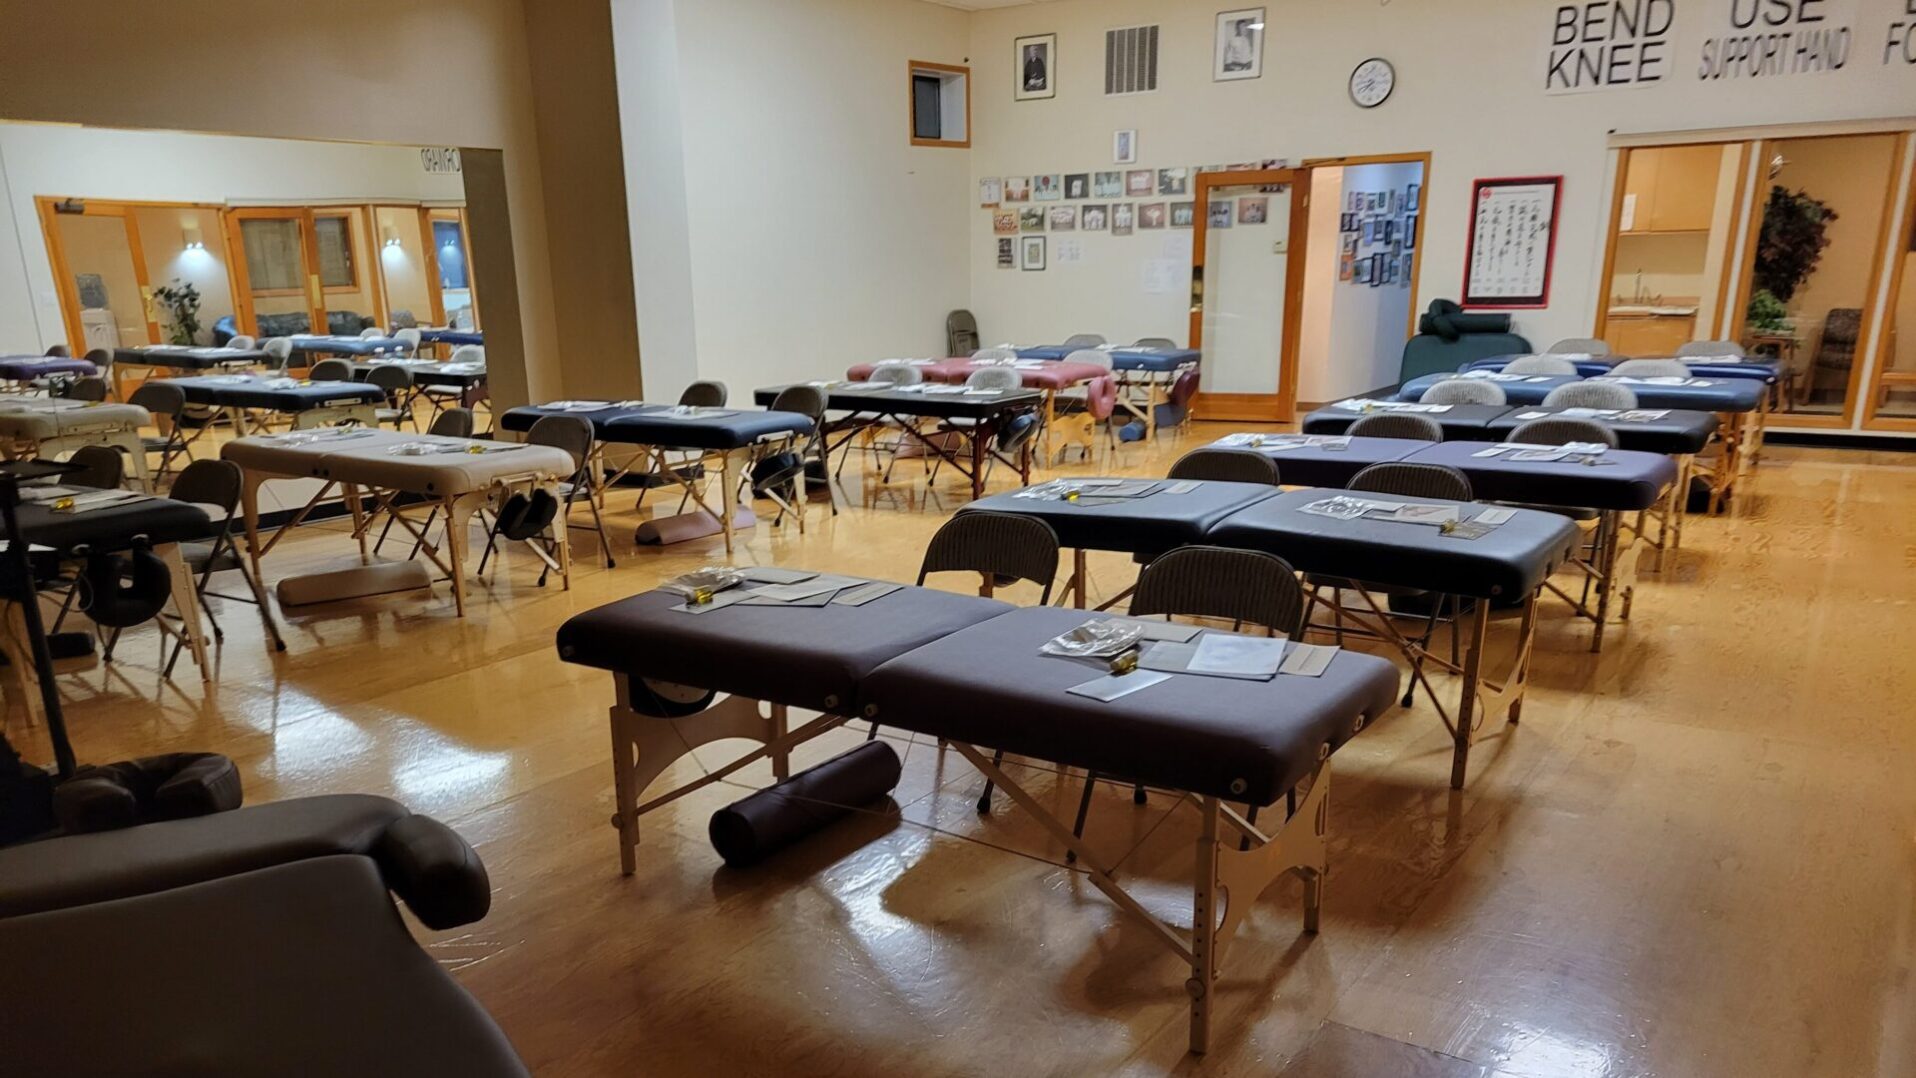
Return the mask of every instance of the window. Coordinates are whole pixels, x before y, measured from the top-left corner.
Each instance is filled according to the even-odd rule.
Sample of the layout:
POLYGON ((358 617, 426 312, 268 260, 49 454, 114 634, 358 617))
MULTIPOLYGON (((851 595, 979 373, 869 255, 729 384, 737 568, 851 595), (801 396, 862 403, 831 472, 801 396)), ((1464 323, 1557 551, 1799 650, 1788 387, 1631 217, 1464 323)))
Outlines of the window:
POLYGON ((968 68, 912 60, 909 65, 910 85, 910 141, 913 146, 968 147, 970 110, 968 68))
POLYGON ((299 291, 302 286, 302 266, 300 222, 296 219, 282 218, 251 218, 240 221, 246 267, 251 290, 256 293, 299 291))
POLYGON ((328 288, 351 289, 357 286, 350 223, 348 215, 316 216, 315 226, 322 286, 328 288))
POLYGON ((452 289, 459 290, 468 288, 467 270, 463 244, 464 240, 461 225, 457 220, 432 220, 432 226, 442 289, 452 289))

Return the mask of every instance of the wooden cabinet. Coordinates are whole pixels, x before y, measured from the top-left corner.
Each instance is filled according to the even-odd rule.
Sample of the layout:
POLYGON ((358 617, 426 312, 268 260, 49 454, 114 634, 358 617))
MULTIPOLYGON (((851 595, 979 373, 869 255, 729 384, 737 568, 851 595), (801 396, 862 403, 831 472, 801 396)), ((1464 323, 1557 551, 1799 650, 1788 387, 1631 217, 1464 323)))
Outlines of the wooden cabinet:
POLYGON ((1714 145, 1666 147, 1631 150, 1625 178, 1625 197, 1631 208, 1626 233, 1706 231, 1711 228, 1723 149, 1714 145))
POLYGON ((1679 346, 1694 339, 1695 316, 1612 314, 1606 320, 1605 337, 1615 353, 1628 357, 1664 357, 1673 355, 1679 346))

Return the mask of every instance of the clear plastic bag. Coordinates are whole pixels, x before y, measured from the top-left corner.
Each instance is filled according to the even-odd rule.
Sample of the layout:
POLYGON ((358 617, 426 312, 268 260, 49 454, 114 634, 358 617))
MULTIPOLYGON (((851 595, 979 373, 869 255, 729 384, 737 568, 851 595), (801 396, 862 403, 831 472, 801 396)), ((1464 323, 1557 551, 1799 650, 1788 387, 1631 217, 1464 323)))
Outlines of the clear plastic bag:
POLYGON ((1106 619, 1093 619, 1046 642, 1040 649, 1043 654, 1077 658, 1113 658, 1137 646, 1143 637, 1143 630, 1139 625, 1106 619))

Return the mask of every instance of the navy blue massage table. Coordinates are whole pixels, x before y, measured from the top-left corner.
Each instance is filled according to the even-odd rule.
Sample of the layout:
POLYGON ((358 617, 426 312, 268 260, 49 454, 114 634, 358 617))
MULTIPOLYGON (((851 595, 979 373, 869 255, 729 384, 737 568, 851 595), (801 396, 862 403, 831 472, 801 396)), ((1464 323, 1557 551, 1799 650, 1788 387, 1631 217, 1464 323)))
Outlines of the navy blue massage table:
POLYGON ((385 392, 361 382, 308 382, 281 376, 252 374, 228 374, 164 379, 162 383, 180 388, 189 404, 218 408, 228 413, 239 436, 266 430, 264 424, 252 420, 248 412, 265 411, 293 416, 293 429, 302 429, 334 423, 355 422, 368 426, 377 425, 377 408, 386 404, 385 392))

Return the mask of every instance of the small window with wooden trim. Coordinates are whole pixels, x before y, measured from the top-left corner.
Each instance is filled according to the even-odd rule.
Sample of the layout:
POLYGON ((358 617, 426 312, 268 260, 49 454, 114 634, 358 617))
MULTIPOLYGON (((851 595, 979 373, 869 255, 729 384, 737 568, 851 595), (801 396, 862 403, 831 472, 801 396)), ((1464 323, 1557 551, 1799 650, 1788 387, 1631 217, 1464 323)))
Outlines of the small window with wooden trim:
POLYGON ((910 143, 914 146, 927 146, 969 148, 970 103, 969 69, 965 67, 913 60, 909 62, 910 143))

